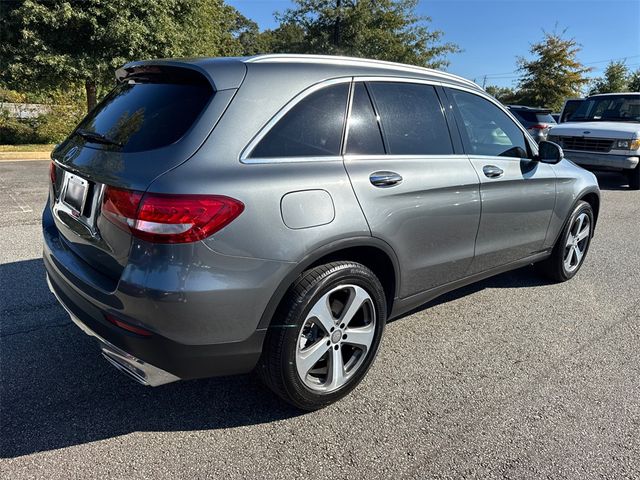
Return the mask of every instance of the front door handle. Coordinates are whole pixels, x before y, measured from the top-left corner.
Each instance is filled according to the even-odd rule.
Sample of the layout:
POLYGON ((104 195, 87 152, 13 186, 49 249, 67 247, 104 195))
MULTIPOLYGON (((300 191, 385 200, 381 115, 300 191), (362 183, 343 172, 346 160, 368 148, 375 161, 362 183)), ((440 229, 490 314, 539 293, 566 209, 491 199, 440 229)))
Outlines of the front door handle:
POLYGON ((370 181, 374 186, 384 188, 393 186, 401 183, 403 179, 402 176, 397 173, 389 171, 379 171, 371 174, 370 177, 370 181))
POLYGON ((501 177, 504 173, 504 171, 500 168, 494 165, 487 165, 483 167, 483 171, 486 177, 491 178, 497 178, 501 177))

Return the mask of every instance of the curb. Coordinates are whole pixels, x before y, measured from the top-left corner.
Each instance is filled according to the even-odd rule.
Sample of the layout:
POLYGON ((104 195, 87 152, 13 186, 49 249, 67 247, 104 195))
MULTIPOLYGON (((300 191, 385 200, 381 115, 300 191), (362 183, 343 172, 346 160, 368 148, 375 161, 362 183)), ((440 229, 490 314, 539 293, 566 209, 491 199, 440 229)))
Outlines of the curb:
POLYGON ((49 160, 50 158, 51 152, 42 151, 40 152, 0 152, 0 161, 9 161, 32 160, 49 160))

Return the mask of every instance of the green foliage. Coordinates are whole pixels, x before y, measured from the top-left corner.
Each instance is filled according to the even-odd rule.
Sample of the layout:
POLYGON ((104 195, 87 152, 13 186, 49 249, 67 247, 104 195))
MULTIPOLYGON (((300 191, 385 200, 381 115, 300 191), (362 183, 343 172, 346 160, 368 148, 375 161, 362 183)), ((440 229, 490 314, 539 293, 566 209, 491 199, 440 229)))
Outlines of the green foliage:
POLYGON ((25 121, 10 117, 7 110, 0 110, 0 144, 9 144, 38 143, 42 143, 36 132, 35 126, 33 121, 25 121))
POLYGON ((506 87, 501 87, 490 85, 485 88, 485 90, 487 93, 495 98, 505 105, 513 104, 517 104, 521 102, 521 97, 519 93, 512 88, 506 87))
POLYGON ((234 28, 241 24, 240 36, 251 23, 221 0, 22 0, 14 2, 2 2, 0 9, 0 80, 14 89, 47 89, 73 85, 86 87, 89 109, 95 102, 95 91, 109 89, 113 82, 113 71, 128 61, 153 58, 197 56, 220 56, 242 54, 248 41, 240 41, 234 28))
POLYGON ((0 102, 15 103, 23 103, 27 102, 27 96, 23 93, 3 88, 0 88, 0 102))
POLYGON ((544 106, 556 110, 561 108, 566 98, 577 97, 581 96, 583 86, 587 84, 589 80, 584 75, 591 70, 582 65, 576 58, 580 48, 575 40, 562 38, 561 34, 545 32, 543 40, 532 45, 530 51, 534 58, 530 61, 519 57, 518 62, 521 75, 519 82, 519 91, 523 103, 533 106, 544 106))
POLYGON ((630 88, 630 84, 633 80, 633 74, 630 74, 626 65, 623 61, 613 62, 613 61, 608 64, 603 76, 594 80, 592 88, 589 93, 590 95, 595 94, 634 91, 630 88))
POLYGON ((443 32, 429 29, 430 17, 415 15, 416 0, 296 0, 294 7, 276 16, 281 24, 278 28, 266 33, 272 51, 278 52, 346 55, 358 57, 364 57, 438 68, 445 67, 448 63, 446 55, 460 51, 456 45, 449 43, 441 43, 443 32))
MULTIPOLYGON (((80 121, 84 114, 83 101, 76 92, 58 90, 49 92, 46 96, 46 102, 37 102, 41 94, 31 96, 17 92, 13 92, 13 99, 23 102, 43 103, 49 107, 49 112, 34 118, 22 119, 11 117, 6 109, 0 112, 0 144, 9 144, 14 145, 32 143, 56 143, 62 141, 80 121)), ((4 92, 0 90, 0 96, 4 92)))
POLYGON ((628 84, 629 91, 634 92, 640 92, 640 69, 637 69, 636 71, 630 74, 629 79, 629 86, 628 84))

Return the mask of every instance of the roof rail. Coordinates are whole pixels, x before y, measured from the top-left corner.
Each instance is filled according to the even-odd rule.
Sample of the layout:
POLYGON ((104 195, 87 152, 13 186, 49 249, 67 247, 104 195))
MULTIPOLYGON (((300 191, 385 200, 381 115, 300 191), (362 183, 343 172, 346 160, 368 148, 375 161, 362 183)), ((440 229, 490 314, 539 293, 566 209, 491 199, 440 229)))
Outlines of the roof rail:
POLYGON ((471 81, 462 77, 452 74, 428 68, 386 61, 343 56, 300 54, 266 54, 249 57, 244 62, 249 63, 313 63, 352 66, 366 66, 413 73, 428 74, 434 76, 457 81, 473 87, 477 89, 482 89, 478 85, 471 81))

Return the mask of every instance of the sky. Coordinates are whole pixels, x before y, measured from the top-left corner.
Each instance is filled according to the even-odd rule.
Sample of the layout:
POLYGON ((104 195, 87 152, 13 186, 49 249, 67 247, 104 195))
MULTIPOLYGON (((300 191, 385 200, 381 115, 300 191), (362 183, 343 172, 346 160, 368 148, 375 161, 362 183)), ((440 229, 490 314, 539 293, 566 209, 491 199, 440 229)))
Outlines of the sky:
MULTIPOLYGON (((565 37, 574 38, 582 47, 577 59, 593 69, 589 76, 600 76, 610 60, 624 60, 631 70, 640 69, 640 0, 420 0, 416 10, 418 14, 432 17, 431 28, 444 31, 443 41, 456 43, 463 51, 449 56, 450 64, 447 71, 473 80, 482 85, 513 86, 517 79, 516 56, 529 57, 529 46, 543 38, 543 31, 566 30, 565 37)), ((258 23, 261 29, 273 28, 278 25, 273 16, 273 11, 282 11, 292 5, 291 0, 226 0, 243 14, 258 23)))

